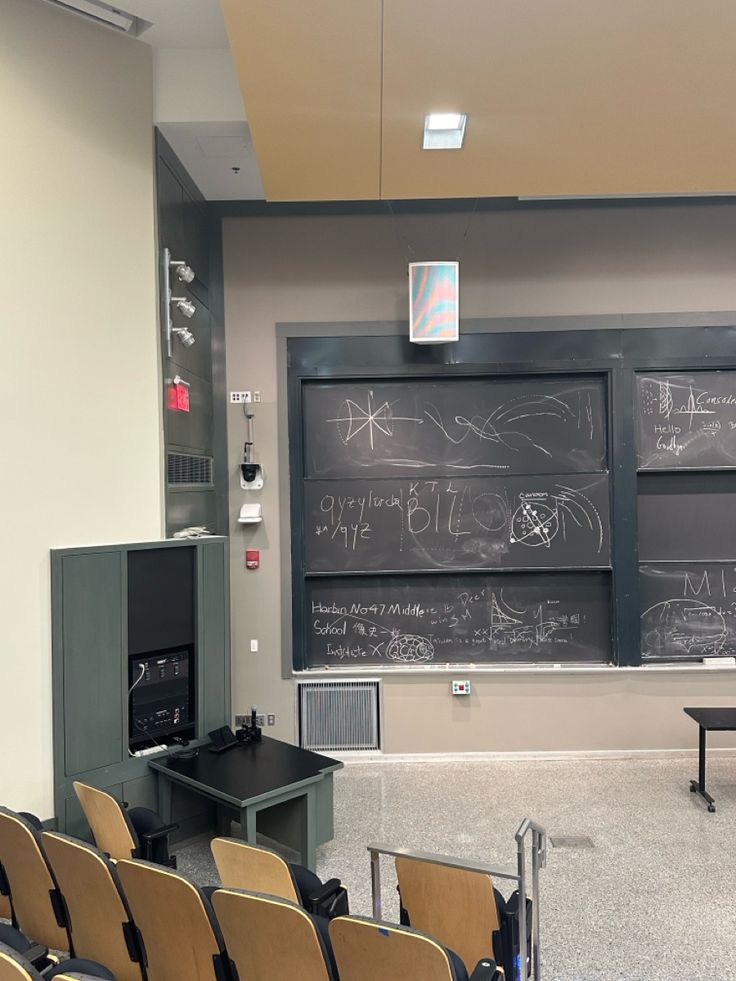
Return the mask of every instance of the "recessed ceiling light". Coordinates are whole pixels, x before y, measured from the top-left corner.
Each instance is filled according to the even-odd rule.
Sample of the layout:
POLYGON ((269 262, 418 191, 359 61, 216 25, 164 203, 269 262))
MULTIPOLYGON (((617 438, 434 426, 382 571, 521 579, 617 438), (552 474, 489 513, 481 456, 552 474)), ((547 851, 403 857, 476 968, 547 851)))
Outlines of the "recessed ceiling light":
POLYGON ((453 113, 429 113, 425 117, 423 144, 423 149, 460 149, 463 144, 467 120, 467 114, 453 113))

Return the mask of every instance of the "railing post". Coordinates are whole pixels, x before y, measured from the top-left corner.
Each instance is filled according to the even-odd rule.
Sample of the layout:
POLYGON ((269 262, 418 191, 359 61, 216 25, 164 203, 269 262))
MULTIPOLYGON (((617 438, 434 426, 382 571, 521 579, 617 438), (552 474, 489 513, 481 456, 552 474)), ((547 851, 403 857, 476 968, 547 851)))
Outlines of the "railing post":
POLYGON ((515 981, 525 981, 526 977, 527 949, 526 908, 526 869, 525 838, 522 836, 517 838, 517 855, 519 884, 518 891, 519 896, 518 911, 519 949, 518 961, 515 965, 515 981))
POLYGON ((377 920, 381 920, 382 916, 381 884, 380 877, 380 856, 378 852, 371 851, 370 855, 371 861, 371 881, 373 914, 373 919, 377 920))
POLYGON ((540 920, 539 895, 539 875, 542 837, 538 831, 534 828, 532 839, 532 947, 532 964, 534 981, 541 981, 542 974, 539 942, 540 920))

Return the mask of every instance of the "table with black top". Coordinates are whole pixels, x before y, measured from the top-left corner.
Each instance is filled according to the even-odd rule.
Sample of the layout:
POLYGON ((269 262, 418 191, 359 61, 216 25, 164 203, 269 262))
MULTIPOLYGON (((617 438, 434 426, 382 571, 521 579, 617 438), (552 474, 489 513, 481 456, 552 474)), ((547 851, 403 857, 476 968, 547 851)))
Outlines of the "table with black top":
POLYGON ((209 799, 218 806, 218 833, 228 834, 231 817, 240 821, 242 837, 249 842, 256 843, 257 831, 300 852, 302 863, 314 871, 316 863, 316 846, 333 838, 333 809, 332 774, 344 765, 340 761, 264 736, 261 741, 245 745, 239 744, 222 753, 211 753, 206 746, 201 747, 196 757, 185 759, 173 755, 150 761, 150 767, 158 773, 158 811, 168 824, 171 820, 173 784, 178 785, 209 799))
POLYGON ((697 781, 691 779, 690 788, 691 793, 697 793, 707 801, 709 812, 715 812, 715 800, 706 790, 705 774, 706 770, 706 731, 736 731, 736 707, 686 707, 683 711, 699 725, 699 776, 697 781))

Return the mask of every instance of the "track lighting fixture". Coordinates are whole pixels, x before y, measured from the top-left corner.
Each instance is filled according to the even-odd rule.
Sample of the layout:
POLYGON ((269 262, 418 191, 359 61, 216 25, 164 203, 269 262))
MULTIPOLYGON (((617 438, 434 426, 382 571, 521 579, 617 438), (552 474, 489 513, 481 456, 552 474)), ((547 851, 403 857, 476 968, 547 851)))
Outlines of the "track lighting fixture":
POLYGON ((177 277, 181 283, 191 283, 195 277, 195 272, 184 260, 169 260, 169 265, 175 269, 177 277))
POLYGON ((196 307, 193 302, 186 297, 179 297, 171 295, 170 302, 175 305, 178 310, 188 319, 192 318, 196 311, 196 307))
POLYGON ((186 348, 191 347, 195 342, 195 337, 188 328, 184 327, 172 328, 170 333, 176 334, 179 338, 179 339, 186 348))
POLYGON ((175 327, 172 318, 172 304, 185 318, 192 319, 198 307, 186 296, 173 296, 171 288, 171 269, 176 269, 177 277, 181 283, 189 283, 194 279, 195 273, 184 261, 172 260, 170 252, 166 247, 163 251, 161 272, 162 280, 162 292, 165 299, 165 318, 167 353, 168 357, 172 358, 172 338, 175 334, 186 348, 190 347, 197 341, 195 336, 187 327, 175 327))

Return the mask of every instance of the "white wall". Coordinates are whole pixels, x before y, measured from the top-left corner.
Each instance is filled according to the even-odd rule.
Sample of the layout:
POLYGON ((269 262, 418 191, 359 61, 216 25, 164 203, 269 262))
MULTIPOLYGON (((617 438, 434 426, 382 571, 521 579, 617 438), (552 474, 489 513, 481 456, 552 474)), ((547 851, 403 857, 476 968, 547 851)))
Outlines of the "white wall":
MULTIPOLYGON (((469 224, 467 214, 452 215, 230 219, 224 225, 225 296, 228 389, 260 389, 263 400, 256 410, 256 449, 267 476, 261 498, 265 521, 254 529, 235 523, 244 496, 235 480, 244 438, 241 408, 228 407, 231 484, 233 709, 241 712, 253 702, 280 719, 273 733, 286 739, 293 737, 293 682, 281 680, 281 611, 288 598, 281 594, 279 487, 289 476, 279 471, 279 451, 289 436, 278 428, 275 323, 408 320, 407 260, 461 257, 461 316, 469 318, 734 310, 736 306, 736 207, 704 204, 477 214, 469 224), (242 551, 247 547, 262 548, 261 570, 245 572, 242 551), (249 654, 249 638, 260 640, 260 654, 249 654)), ((696 727, 681 712, 684 704, 730 704, 736 697, 736 671, 697 673, 614 670, 592 675, 498 674, 473 677, 475 695, 461 703, 451 698, 448 675, 387 675, 384 694, 385 746, 388 752, 489 751, 594 751, 686 748, 696 746, 696 727)), ((734 745, 732 736, 713 742, 734 745)))
POLYGON ((0 804, 52 815, 52 779, 49 551, 50 547, 156 538, 162 534, 162 481, 154 212, 151 51, 148 47, 35 0, 3 0, 0 9, 0 205, 1 335, 0 412, 3 460, 0 495, 3 532, 0 554, 0 804))

